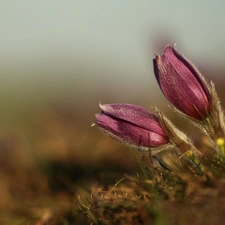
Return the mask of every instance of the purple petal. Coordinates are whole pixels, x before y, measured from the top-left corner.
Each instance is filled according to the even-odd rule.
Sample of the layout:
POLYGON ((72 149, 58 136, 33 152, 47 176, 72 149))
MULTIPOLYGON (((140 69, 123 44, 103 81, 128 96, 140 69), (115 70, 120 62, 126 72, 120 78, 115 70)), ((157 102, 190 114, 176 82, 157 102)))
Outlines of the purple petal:
POLYGON ((153 61, 155 75, 158 82, 162 91, 169 101, 178 109, 184 113, 188 115, 197 119, 201 119, 203 117, 207 117, 210 109, 210 93, 208 88, 205 83, 202 79, 198 71, 183 57, 171 46, 167 46, 163 56, 156 55, 155 59, 153 61))
POLYGON ((127 143, 137 148, 144 149, 142 148, 147 149, 150 147, 155 147, 168 143, 168 138, 158 134, 150 131, 138 126, 136 126, 126 121, 103 114, 97 114, 96 117, 96 125, 102 129, 108 136, 114 139, 123 143, 127 143))
POLYGON ((167 136, 159 123, 159 121, 157 117, 142 107, 130 104, 105 104, 100 106, 102 113, 115 118, 120 119, 140 127, 147 130, 163 136, 165 137, 167 136))

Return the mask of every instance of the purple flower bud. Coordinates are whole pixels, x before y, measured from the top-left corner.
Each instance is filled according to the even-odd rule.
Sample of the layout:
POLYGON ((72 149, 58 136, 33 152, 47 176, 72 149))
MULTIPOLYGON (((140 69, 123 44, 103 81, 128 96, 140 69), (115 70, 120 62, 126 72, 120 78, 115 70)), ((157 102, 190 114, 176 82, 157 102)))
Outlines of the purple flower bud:
POLYGON ((206 82, 202 76, 190 62, 189 62, 179 53, 171 46, 167 46, 163 56, 157 55, 153 61, 154 71, 156 78, 162 91, 167 99, 180 111, 189 116, 198 120, 208 117, 210 111, 211 101, 211 96, 209 88, 206 82))
POLYGON ((96 125, 100 128, 110 137, 118 141, 129 144, 141 150, 148 150, 149 147, 156 147, 168 143, 169 139, 165 132, 161 126, 157 117, 149 112, 145 109, 141 107, 135 105, 129 104, 105 104, 100 106, 102 113, 96 115, 96 125))

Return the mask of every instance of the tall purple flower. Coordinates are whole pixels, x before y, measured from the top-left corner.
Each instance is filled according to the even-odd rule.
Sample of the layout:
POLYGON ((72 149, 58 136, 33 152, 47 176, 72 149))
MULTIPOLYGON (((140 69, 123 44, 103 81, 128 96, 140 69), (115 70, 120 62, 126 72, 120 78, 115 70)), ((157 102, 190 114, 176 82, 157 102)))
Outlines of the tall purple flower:
POLYGON ((120 142, 129 144, 139 149, 144 151, 151 147, 155 147, 160 146, 169 142, 169 139, 159 122, 159 118, 152 114, 142 107, 130 104, 105 104, 100 106, 101 110, 101 114, 96 114, 96 121, 95 125, 102 129, 108 136, 120 142))
POLYGON ((165 50, 164 55, 156 55, 153 61, 155 75, 161 89, 165 96, 178 110, 192 118, 199 120, 208 117, 210 112, 211 102, 211 95, 210 91, 209 86, 201 75, 192 64, 188 61, 178 52, 171 46, 167 46, 165 50))

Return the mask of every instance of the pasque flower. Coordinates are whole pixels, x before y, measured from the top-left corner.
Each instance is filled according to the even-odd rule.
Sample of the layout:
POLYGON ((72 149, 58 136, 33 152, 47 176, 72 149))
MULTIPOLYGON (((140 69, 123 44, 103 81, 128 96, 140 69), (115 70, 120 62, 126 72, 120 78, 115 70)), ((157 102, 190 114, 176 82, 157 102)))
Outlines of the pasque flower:
POLYGON ((159 122, 159 118, 142 107, 130 104, 107 104, 101 105, 100 103, 101 113, 96 115, 96 121, 95 125, 102 129, 108 136, 116 140, 130 145, 135 147, 140 150, 145 151, 149 149, 149 147, 155 147, 160 146, 169 142, 169 139, 159 122))
POLYGON ((193 118, 199 120, 206 118, 210 114, 211 100, 211 95, 209 86, 204 79, 197 69, 178 52, 171 46, 167 46, 165 50, 164 55, 156 55, 153 61, 155 75, 161 89, 165 96, 175 107, 177 109, 188 116, 193 118))

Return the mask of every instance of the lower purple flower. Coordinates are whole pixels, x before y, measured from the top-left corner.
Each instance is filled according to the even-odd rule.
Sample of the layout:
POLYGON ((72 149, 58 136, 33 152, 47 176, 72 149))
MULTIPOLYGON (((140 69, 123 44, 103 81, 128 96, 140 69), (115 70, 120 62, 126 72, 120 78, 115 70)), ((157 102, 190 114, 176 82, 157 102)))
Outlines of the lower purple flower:
POLYGON ((130 104, 105 104, 100 106, 102 113, 96 115, 96 121, 95 125, 101 129, 110 137, 116 140, 133 146, 141 150, 148 150, 149 147, 157 147, 168 143, 169 139, 167 135, 160 124, 158 117, 157 117, 142 107, 130 104))

